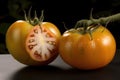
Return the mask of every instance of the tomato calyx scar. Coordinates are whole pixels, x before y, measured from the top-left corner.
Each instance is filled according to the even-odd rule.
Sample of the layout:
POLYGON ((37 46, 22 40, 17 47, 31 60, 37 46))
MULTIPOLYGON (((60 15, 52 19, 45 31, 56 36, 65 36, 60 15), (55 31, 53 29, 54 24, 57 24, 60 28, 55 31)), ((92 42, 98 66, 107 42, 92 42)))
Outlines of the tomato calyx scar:
MULTIPOLYGON (((87 34, 91 35, 90 36, 90 40, 93 40, 93 36, 92 33, 98 29, 101 25, 99 24, 95 24, 93 25, 85 27, 87 28, 83 27, 73 28, 66 31, 65 33, 69 32, 72 33, 77 33, 82 35, 87 34)), ((102 32, 103 32, 105 28, 101 31, 102 32)))
POLYGON ((29 39, 28 37, 26 41, 27 46, 26 44, 27 49, 31 56, 32 54, 36 60, 37 59, 39 61, 44 61, 50 58, 52 54, 51 52, 53 52, 55 48, 56 44, 56 40, 53 35, 52 35, 49 33, 48 32, 45 28, 41 27, 40 29, 40 26, 35 26, 37 27, 34 27, 29 35, 29 39))

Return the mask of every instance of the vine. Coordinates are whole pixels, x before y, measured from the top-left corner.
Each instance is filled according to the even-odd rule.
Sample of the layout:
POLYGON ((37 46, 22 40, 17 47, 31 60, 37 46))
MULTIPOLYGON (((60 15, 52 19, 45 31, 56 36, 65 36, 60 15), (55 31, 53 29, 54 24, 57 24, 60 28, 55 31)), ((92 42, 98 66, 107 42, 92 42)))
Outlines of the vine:
MULTIPOLYGON (((83 34, 89 33, 90 37, 90 40, 94 39, 92 37, 92 32, 97 29, 100 25, 105 25, 105 28, 109 22, 117 21, 120 20, 120 13, 115 14, 107 17, 101 17, 97 19, 94 19, 92 16, 92 11, 91 9, 90 18, 91 19, 84 19, 77 21, 75 25, 75 29, 78 29, 80 33, 83 34), (80 28, 81 26, 82 28, 83 29, 80 28), (79 30, 79 29, 80 29, 81 30, 79 30)), ((102 33, 104 31, 103 29, 102 33)))
POLYGON ((91 25, 94 24, 106 24, 106 23, 115 21, 120 20, 120 13, 118 13, 107 17, 103 17, 96 19, 95 20, 92 16, 90 19, 85 19, 77 21, 76 26, 75 24, 75 28, 77 28, 81 26, 82 26, 86 27, 91 25))

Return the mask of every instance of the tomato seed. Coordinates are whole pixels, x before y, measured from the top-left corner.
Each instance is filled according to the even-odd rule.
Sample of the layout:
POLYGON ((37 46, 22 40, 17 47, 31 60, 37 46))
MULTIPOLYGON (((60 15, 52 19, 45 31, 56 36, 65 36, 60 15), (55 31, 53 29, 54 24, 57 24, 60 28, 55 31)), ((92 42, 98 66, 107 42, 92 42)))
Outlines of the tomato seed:
POLYGON ((50 37, 51 36, 47 34, 46 37, 50 37))
POLYGON ((34 42, 35 40, 34 39, 30 39, 29 42, 30 43, 34 42))
POLYGON ((40 53, 39 54, 37 50, 36 52, 35 50, 34 55, 36 55, 36 57, 41 58, 42 58, 41 54, 40 53))
POLYGON ((46 42, 52 45, 55 45, 55 42, 53 41, 48 41, 46 42))
POLYGON ((47 58, 47 54, 43 54, 45 55, 45 60, 47 58))
POLYGON ((37 45, 38 44, 33 44, 35 45, 28 45, 28 47, 30 50, 34 48, 33 47, 37 45))
POLYGON ((38 34, 38 30, 36 29, 33 31, 38 34))
POLYGON ((32 34, 31 33, 30 37, 34 37, 36 35, 32 34))

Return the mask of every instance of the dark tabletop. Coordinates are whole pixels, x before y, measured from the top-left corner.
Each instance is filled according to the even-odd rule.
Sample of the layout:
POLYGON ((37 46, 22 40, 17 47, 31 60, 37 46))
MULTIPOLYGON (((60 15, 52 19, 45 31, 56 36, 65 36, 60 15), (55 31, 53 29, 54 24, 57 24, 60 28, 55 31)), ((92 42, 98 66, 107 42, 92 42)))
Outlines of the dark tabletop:
POLYGON ((27 66, 23 64, 22 64, 17 61, 9 54, 0 55, 0 80, 120 80, 120 50, 117 50, 116 53, 116 55, 112 62, 110 64, 103 68, 95 70, 83 71, 85 70, 79 70, 71 67, 62 61, 62 60, 58 55, 57 59, 48 65, 47 66, 37 67, 33 67, 27 66))

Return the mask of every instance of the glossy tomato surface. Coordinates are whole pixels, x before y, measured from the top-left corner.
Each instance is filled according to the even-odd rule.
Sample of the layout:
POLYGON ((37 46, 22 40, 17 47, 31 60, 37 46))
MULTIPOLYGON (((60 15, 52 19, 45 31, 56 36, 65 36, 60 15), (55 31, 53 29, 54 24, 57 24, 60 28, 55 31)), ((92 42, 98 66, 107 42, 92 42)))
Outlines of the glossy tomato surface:
MULTIPOLYGON (((33 28, 35 26, 33 26, 29 23, 25 21, 21 20, 19 20, 15 22, 8 28, 6 35, 6 45, 9 52, 15 59, 24 64, 31 65, 42 65, 50 63, 53 59, 50 59, 46 61, 40 62, 32 59, 28 52, 27 51, 25 47, 26 43, 25 43, 27 36, 33 28)), ((44 26, 48 30, 50 34, 53 34, 57 41, 58 41, 60 36, 61 36, 59 29, 52 23, 48 22, 42 22, 42 26, 44 26)), ((57 55, 59 53, 56 53, 56 57, 57 55)), ((56 43, 58 46, 58 42, 56 43)))
POLYGON ((60 44, 59 47, 59 51, 60 55, 65 62, 74 67, 77 68, 86 70, 95 69, 101 68, 107 65, 111 62, 114 57, 116 49, 116 42, 112 34, 109 30, 102 26, 99 26, 97 29, 93 30, 91 34, 89 33, 84 33, 84 35, 81 31, 81 34, 78 30, 68 31, 67 31, 64 33, 63 34, 59 44, 60 44))

